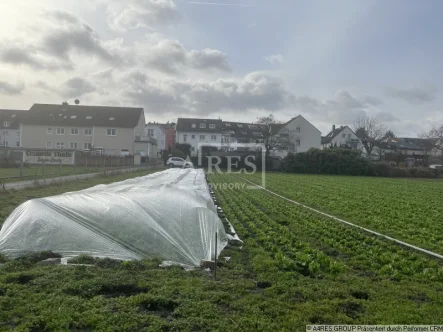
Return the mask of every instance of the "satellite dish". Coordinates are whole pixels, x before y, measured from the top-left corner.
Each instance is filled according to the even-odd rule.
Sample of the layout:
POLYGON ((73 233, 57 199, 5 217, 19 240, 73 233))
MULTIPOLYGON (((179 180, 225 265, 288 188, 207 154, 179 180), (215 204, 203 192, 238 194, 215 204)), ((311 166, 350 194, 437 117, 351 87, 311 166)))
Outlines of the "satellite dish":
POLYGON ((75 101, 76 106, 77 105, 81 103, 80 102, 77 98, 75 101))

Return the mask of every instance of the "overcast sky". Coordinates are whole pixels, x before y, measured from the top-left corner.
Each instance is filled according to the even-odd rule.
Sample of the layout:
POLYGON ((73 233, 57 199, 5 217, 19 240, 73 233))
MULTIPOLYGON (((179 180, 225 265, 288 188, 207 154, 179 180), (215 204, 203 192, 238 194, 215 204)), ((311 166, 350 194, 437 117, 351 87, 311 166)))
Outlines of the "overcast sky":
POLYGON ((201 117, 237 121, 255 121, 257 117, 273 113, 276 118, 285 121, 299 114, 303 115, 326 135, 332 125, 350 125, 360 115, 376 115, 399 136, 414 136, 438 123, 443 124, 443 0, 382 0, 378 1, 354 0, 319 1, 269 0, 210 0, 206 1, 164 0, 0 0, 0 108, 28 109, 34 103, 60 103, 65 100, 72 104, 77 97, 83 104, 143 106, 148 121, 176 121, 177 117, 201 117))

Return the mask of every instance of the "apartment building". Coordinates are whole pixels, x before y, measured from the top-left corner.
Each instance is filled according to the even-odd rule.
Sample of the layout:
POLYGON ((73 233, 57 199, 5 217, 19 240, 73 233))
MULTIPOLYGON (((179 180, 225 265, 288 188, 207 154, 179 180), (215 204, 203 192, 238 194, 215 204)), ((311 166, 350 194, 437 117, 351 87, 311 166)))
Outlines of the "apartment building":
POLYGON ((263 144, 265 139, 269 136, 269 129, 272 136, 285 136, 288 138, 281 141, 287 141, 292 143, 290 147, 286 150, 277 151, 272 151, 271 154, 276 156, 285 157, 290 149, 293 152, 304 152, 312 148, 320 148, 321 144, 321 132, 301 115, 298 115, 285 123, 279 124, 271 124, 270 127, 261 124, 234 122, 223 121, 222 146, 227 150, 237 150, 242 149, 242 144, 263 144))
MULTIPOLYGON (((265 125, 260 124, 226 121, 211 119, 179 118, 177 123, 176 132, 178 143, 187 143, 191 145, 191 152, 192 156, 197 155, 198 147, 198 143, 218 143, 221 148, 227 151, 234 151, 248 148, 243 144, 258 144, 262 145, 268 135, 269 128, 265 125)), ((293 143, 291 148, 293 152, 304 152, 312 148, 321 148, 321 132, 301 115, 299 115, 284 123, 271 125, 272 135, 286 135, 293 143)), ((273 155, 284 157, 288 154, 288 150, 280 151, 272 151, 273 155)))
POLYGON ((20 132, 20 121, 22 114, 26 113, 26 111, 20 110, 0 109, 0 147, 21 147, 20 132))
POLYGON ((65 102, 61 104, 34 104, 20 122, 21 147, 28 148, 82 150, 92 150, 97 153, 108 155, 124 155, 137 153, 155 158, 157 154, 155 140, 145 136, 145 117, 143 108, 121 107, 70 105, 65 102))
POLYGON ((222 120, 218 119, 209 119, 187 118, 178 118, 176 129, 176 143, 186 143, 191 145, 191 156, 197 156, 199 144, 204 143, 221 144, 222 138, 222 120))

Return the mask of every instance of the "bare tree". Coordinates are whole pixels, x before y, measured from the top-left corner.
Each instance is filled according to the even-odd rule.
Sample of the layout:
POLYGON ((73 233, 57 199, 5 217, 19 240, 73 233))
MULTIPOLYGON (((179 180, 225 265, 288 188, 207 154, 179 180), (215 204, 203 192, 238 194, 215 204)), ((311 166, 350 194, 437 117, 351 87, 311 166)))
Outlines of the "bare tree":
POLYGON ((271 113, 271 115, 264 117, 259 118, 257 122, 258 125, 262 126, 261 132, 263 133, 263 144, 266 150, 266 161, 268 162, 270 155, 272 150, 283 151, 288 151, 286 152, 294 151, 295 143, 296 140, 293 134, 287 128, 283 128, 282 122, 275 119, 275 118, 271 113))
POLYGON ((356 134, 360 139, 368 155, 372 154, 373 148, 386 138, 387 128, 380 122, 378 118, 372 117, 362 116, 356 120, 353 126, 354 130, 356 134))
POLYGON ((421 137, 428 140, 432 150, 437 151, 441 154, 443 155, 443 125, 439 125, 441 126, 436 126, 434 127, 427 133, 422 134, 421 137))

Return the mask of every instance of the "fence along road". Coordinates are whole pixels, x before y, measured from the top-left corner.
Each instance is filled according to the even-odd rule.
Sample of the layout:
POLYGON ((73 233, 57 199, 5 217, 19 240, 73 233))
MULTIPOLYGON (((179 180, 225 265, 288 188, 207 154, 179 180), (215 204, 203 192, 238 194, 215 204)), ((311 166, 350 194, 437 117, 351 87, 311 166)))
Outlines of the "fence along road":
POLYGON ((51 182, 60 181, 72 181, 86 179, 91 178, 98 175, 116 171, 123 172, 128 172, 140 170, 154 168, 152 169, 158 168, 157 164, 156 166, 143 166, 120 168, 110 169, 103 171, 92 173, 86 173, 82 174, 61 176, 48 178, 28 180, 27 181, 11 182, 2 184, 2 189, 7 190, 12 189, 19 190, 26 189, 32 187, 36 185, 42 186, 51 184, 51 182))

